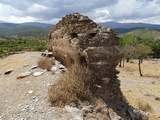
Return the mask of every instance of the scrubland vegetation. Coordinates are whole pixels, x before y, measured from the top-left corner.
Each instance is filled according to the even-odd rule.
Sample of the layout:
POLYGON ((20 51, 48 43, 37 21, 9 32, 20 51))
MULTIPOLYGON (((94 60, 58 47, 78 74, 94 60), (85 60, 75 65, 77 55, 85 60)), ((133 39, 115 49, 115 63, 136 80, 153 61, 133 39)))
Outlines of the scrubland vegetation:
POLYGON ((133 58, 137 58, 141 57, 143 58, 147 56, 155 58, 160 58, 160 32, 158 31, 146 29, 139 29, 141 30, 136 30, 126 34, 122 35, 120 41, 119 47, 122 48, 119 50, 123 53, 123 57, 128 59, 133 58))
POLYGON ((47 39, 47 36, 26 36, 22 37, 12 36, 1 36, 0 39, 0 58, 4 57, 5 56, 10 52, 21 51, 44 51, 46 48, 46 43, 45 43, 47 39))
POLYGON ((143 59, 150 58, 160 58, 160 32, 158 31, 146 29, 139 29, 141 30, 136 30, 126 34, 122 35, 120 41, 119 46, 117 48, 119 49, 121 56, 120 67, 123 66, 124 68, 124 60, 126 59, 128 63, 130 59, 139 59, 139 70, 140 76, 144 76, 143 75, 141 71, 141 66, 140 66, 143 61, 143 59), (123 65, 122 63, 123 61, 123 65))

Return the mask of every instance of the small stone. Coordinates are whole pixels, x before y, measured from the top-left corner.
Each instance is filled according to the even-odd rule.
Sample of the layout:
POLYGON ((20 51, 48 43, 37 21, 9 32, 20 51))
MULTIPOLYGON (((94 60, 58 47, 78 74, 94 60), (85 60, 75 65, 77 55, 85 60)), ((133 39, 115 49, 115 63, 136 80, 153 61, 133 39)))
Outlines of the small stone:
POLYGON ((31 89, 28 93, 28 94, 32 94, 33 92, 31 89))
POLYGON ((36 97, 35 102, 38 102, 40 100, 37 98, 36 97))
POLYGON ((28 64, 27 64, 22 67, 26 67, 30 65, 28 64))
POLYGON ((53 56, 52 52, 48 52, 47 55, 47 57, 53 57, 53 56))
POLYGON ((47 86, 52 86, 53 84, 52 83, 48 83, 47 86))
POLYGON ((36 99, 36 96, 33 96, 30 98, 35 99, 36 99))
POLYGON ((62 72, 61 70, 58 70, 54 73, 57 74, 58 74, 62 72))
POLYGON ((31 81, 28 81, 24 83, 28 84, 31 83, 29 82, 31 81))
POLYGON ((25 118, 21 118, 20 120, 27 120, 25 118))
POLYGON ((29 105, 25 106, 25 109, 28 109, 29 107, 29 105))
POLYGON ((98 88, 102 88, 102 86, 98 85, 93 85, 98 88))
POLYGON ((60 64, 60 62, 56 60, 55 59, 55 63, 56 65, 60 64))
POLYGON ((38 67, 38 65, 34 65, 30 68, 33 69, 34 69, 38 67))
POLYGON ((35 76, 39 76, 46 72, 46 70, 42 71, 35 72, 32 74, 35 76))
POLYGON ((58 69, 59 68, 55 65, 53 65, 50 70, 53 71, 57 71, 58 69))
POLYGON ((61 64, 59 64, 58 67, 60 69, 66 69, 65 66, 64 66, 61 64))
POLYGON ((72 107, 67 105, 66 107, 65 105, 65 110, 68 112, 75 112, 79 111, 79 109, 75 107, 72 107))
POLYGON ((47 57, 53 57, 53 55, 51 51, 50 53, 47 49, 45 52, 41 53, 42 56, 47 57))
POLYGON ((19 74, 17 77, 17 79, 23 78, 31 75, 33 73, 31 72, 26 72, 19 74))
POLYGON ((10 69, 8 70, 4 73, 5 75, 10 74, 13 70, 14 69, 10 69))
POLYGON ((155 100, 160 101, 160 98, 158 97, 156 97, 155 100))
POLYGON ((24 110, 29 109, 29 105, 25 106, 22 110, 22 111, 26 111, 24 110))

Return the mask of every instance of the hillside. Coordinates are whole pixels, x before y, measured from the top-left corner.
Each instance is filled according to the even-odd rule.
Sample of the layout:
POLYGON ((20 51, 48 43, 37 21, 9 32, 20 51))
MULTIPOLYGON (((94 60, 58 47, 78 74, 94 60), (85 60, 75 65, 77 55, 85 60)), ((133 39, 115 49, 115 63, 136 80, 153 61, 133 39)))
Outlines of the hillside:
POLYGON ((121 34, 120 37, 121 38, 120 41, 120 46, 123 46, 124 48, 124 52, 125 50, 124 54, 127 56, 129 56, 133 58, 138 58, 134 56, 137 56, 137 52, 134 52, 139 49, 138 46, 141 45, 141 49, 140 51, 142 52, 144 48, 146 49, 144 53, 148 50, 149 52, 150 50, 150 54, 147 55, 154 58, 160 58, 160 31, 153 30, 146 28, 144 29, 140 29, 129 32, 125 34, 121 34), (128 45, 130 49, 131 47, 133 51, 130 51, 130 53, 127 53, 128 49, 124 47, 127 47, 128 45))
POLYGON ((120 23, 112 21, 108 21, 110 22, 100 23, 101 27, 102 26, 111 28, 118 32, 119 34, 123 34, 137 29, 142 29, 147 28, 155 30, 159 30, 158 31, 160 30, 160 25, 156 24, 152 24, 142 23, 120 23))
POLYGON ((160 31, 153 30, 149 29, 137 29, 139 30, 135 30, 131 32, 126 33, 132 35, 143 38, 151 38, 155 40, 158 39, 160 39, 160 31))
POLYGON ((52 25, 51 24, 35 23, 25 23, 21 24, 9 23, 0 23, 0 35, 23 35, 23 36, 28 35, 47 35, 49 31, 49 29, 52 25))

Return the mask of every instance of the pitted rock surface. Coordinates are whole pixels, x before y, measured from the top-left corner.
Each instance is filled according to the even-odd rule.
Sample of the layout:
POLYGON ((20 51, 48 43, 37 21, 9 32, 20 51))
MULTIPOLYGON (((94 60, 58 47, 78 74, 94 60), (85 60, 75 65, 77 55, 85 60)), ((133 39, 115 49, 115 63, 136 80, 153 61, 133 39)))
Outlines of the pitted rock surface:
MULTIPOLYGON (((63 17, 61 21, 51 29, 49 34, 48 49, 54 52, 57 50, 57 52, 62 51, 67 54, 63 54, 65 55, 60 57, 70 57, 70 55, 72 60, 68 61, 71 62, 81 62, 87 64, 88 67, 94 71, 96 75, 95 76, 99 79, 103 79, 102 81, 109 78, 110 79, 116 79, 115 68, 117 65, 119 61, 119 54, 115 48, 115 45, 117 45, 119 39, 114 31, 108 28, 108 29, 102 27, 97 24, 91 20, 86 16, 81 15, 77 13, 78 14, 72 14, 68 15, 65 17, 63 17), (76 52, 76 54, 77 55, 71 55, 75 53, 72 52, 76 52), (75 56, 79 58, 78 60, 74 60, 77 58, 75 56)), ((60 56, 55 56, 58 57, 60 56)))
POLYGON ((62 18, 63 19, 51 29, 49 35, 49 39, 47 43, 47 46, 48 50, 52 51, 55 58, 56 58, 61 61, 64 65, 68 66, 71 64, 75 63, 79 63, 83 65, 86 65, 89 69, 93 71, 96 79, 96 81, 93 86, 94 86, 93 94, 97 97, 99 98, 99 97, 103 99, 109 107, 110 107, 120 116, 125 119, 139 119, 140 116, 136 116, 136 113, 133 113, 133 110, 127 103, 120 89, 120 83, 116 75, 116 69, 115 69, 118 64, 120 56, 120 55, 115 46, 118 45, 119 39, 116 32, 109 28, 104 28, 100 26, 91 20, 86 16, 84 16, 78 13, 73 13, 75 14, 66 15, 66 16, 62 18), (132 112, 133 114, 131 115, 132 112))

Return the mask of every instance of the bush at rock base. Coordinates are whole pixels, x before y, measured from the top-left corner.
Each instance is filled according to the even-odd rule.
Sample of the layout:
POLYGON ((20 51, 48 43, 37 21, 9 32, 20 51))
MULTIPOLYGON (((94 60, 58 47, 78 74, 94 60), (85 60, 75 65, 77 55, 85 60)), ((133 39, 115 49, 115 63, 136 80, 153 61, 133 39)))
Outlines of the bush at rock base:
POLYGON ((48 90, 49 96, 49 100, 53 103, 55 103, 61 106, 62 105, 64 105, 73 102, 77 100, 82 100, 80 101, 86 100, 91 101, 93 98, 92 93, 90 89, 91 86, 93 81, 92 75, 90 71, 86 67, 75 64, 74 64, 62 75, 57 83, 51 86, 48 90))

